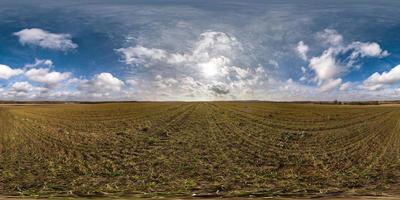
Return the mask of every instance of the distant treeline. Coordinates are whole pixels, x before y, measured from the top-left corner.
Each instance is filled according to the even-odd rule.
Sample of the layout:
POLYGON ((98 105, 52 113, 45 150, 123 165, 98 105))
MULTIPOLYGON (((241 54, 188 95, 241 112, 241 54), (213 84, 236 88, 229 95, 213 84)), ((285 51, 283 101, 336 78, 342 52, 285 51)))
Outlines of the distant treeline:
POLYGON ((0 104, 64 104, 68 102, 62 101, 0 101, 0 104))
POLYGON ((372 105, 389 104, 400 104, 400 101, 300 101, 294 103, 314 104, 321 104, 338 105, 372 105))
POLYGON ((0 101, 0 104, 96 104, 113 103, 129 103, 138 102, 136 101, 0 101))

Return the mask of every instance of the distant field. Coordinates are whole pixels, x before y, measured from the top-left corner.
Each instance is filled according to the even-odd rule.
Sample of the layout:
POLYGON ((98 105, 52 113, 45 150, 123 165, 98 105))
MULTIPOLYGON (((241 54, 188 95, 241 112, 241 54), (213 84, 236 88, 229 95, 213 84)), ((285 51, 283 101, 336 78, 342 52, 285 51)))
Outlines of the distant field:
POLYGON ((150 193, 157 195, 179 195, 206 194, 234 196, 284 196, 358 194, 399 194, 400 188, 400 106, 393 105, 375 106, 325 105, 249 102, 228 102, 172 103, 130 103, 51 105, 0 105, 0 195, 98 195, 113 194, 117 195, 150 193))

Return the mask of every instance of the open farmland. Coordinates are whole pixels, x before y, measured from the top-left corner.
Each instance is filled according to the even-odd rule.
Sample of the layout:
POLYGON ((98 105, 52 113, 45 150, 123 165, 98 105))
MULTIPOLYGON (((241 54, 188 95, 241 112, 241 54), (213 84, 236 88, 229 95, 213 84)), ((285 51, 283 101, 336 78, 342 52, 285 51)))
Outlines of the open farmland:
POLYGON ((186 195, 211 193, 222 195, 246 196, 250 194, 263 196, 286 195, 326 195, 351 192, 359 194, 395 194, 400 187, 400 106, 392 105, 370 106, 351 106, 246 102, 202 102, 190 103, 167 102, 163 103, 130 103, 51 105, 0 105, 0 193, 6 195, 50 195, 88 195, 149 193, 162 195, 171 194, 182 194, 186 195))

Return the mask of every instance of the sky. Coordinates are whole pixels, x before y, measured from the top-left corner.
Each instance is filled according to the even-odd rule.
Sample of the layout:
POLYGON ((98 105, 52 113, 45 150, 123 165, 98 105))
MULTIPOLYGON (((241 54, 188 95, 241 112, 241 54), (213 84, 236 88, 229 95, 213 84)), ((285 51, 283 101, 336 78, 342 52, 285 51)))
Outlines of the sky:
POLYGON ((18 0, 0 0, 0 100, 107 101, 111 100, 168 101, 257 100, 280 101, 332 101, 389 100, 400 99, 400 1, 336 0, 301 0, 219 1, 119 0, 18 0))

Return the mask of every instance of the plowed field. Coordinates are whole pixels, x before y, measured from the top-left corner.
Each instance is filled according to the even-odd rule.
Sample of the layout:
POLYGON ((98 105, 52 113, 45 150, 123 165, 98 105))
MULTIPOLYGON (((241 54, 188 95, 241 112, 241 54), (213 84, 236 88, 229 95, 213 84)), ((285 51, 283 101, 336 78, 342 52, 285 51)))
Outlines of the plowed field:
POLYGON ((262 103, 258 102, 210 102, 182 103, 173 102, 169 103, 130 103, 51 105, 0 105, 0 193, 7 195, 49 195, 98 195, 114 193, 129 194, 136 193, 169 194, 205 194, 246 196, 250 194, 259 196, 345 193, 351 191, 361 194, 395 193, 400 187, 400 107, 395 105, 363 106, 262 103))

